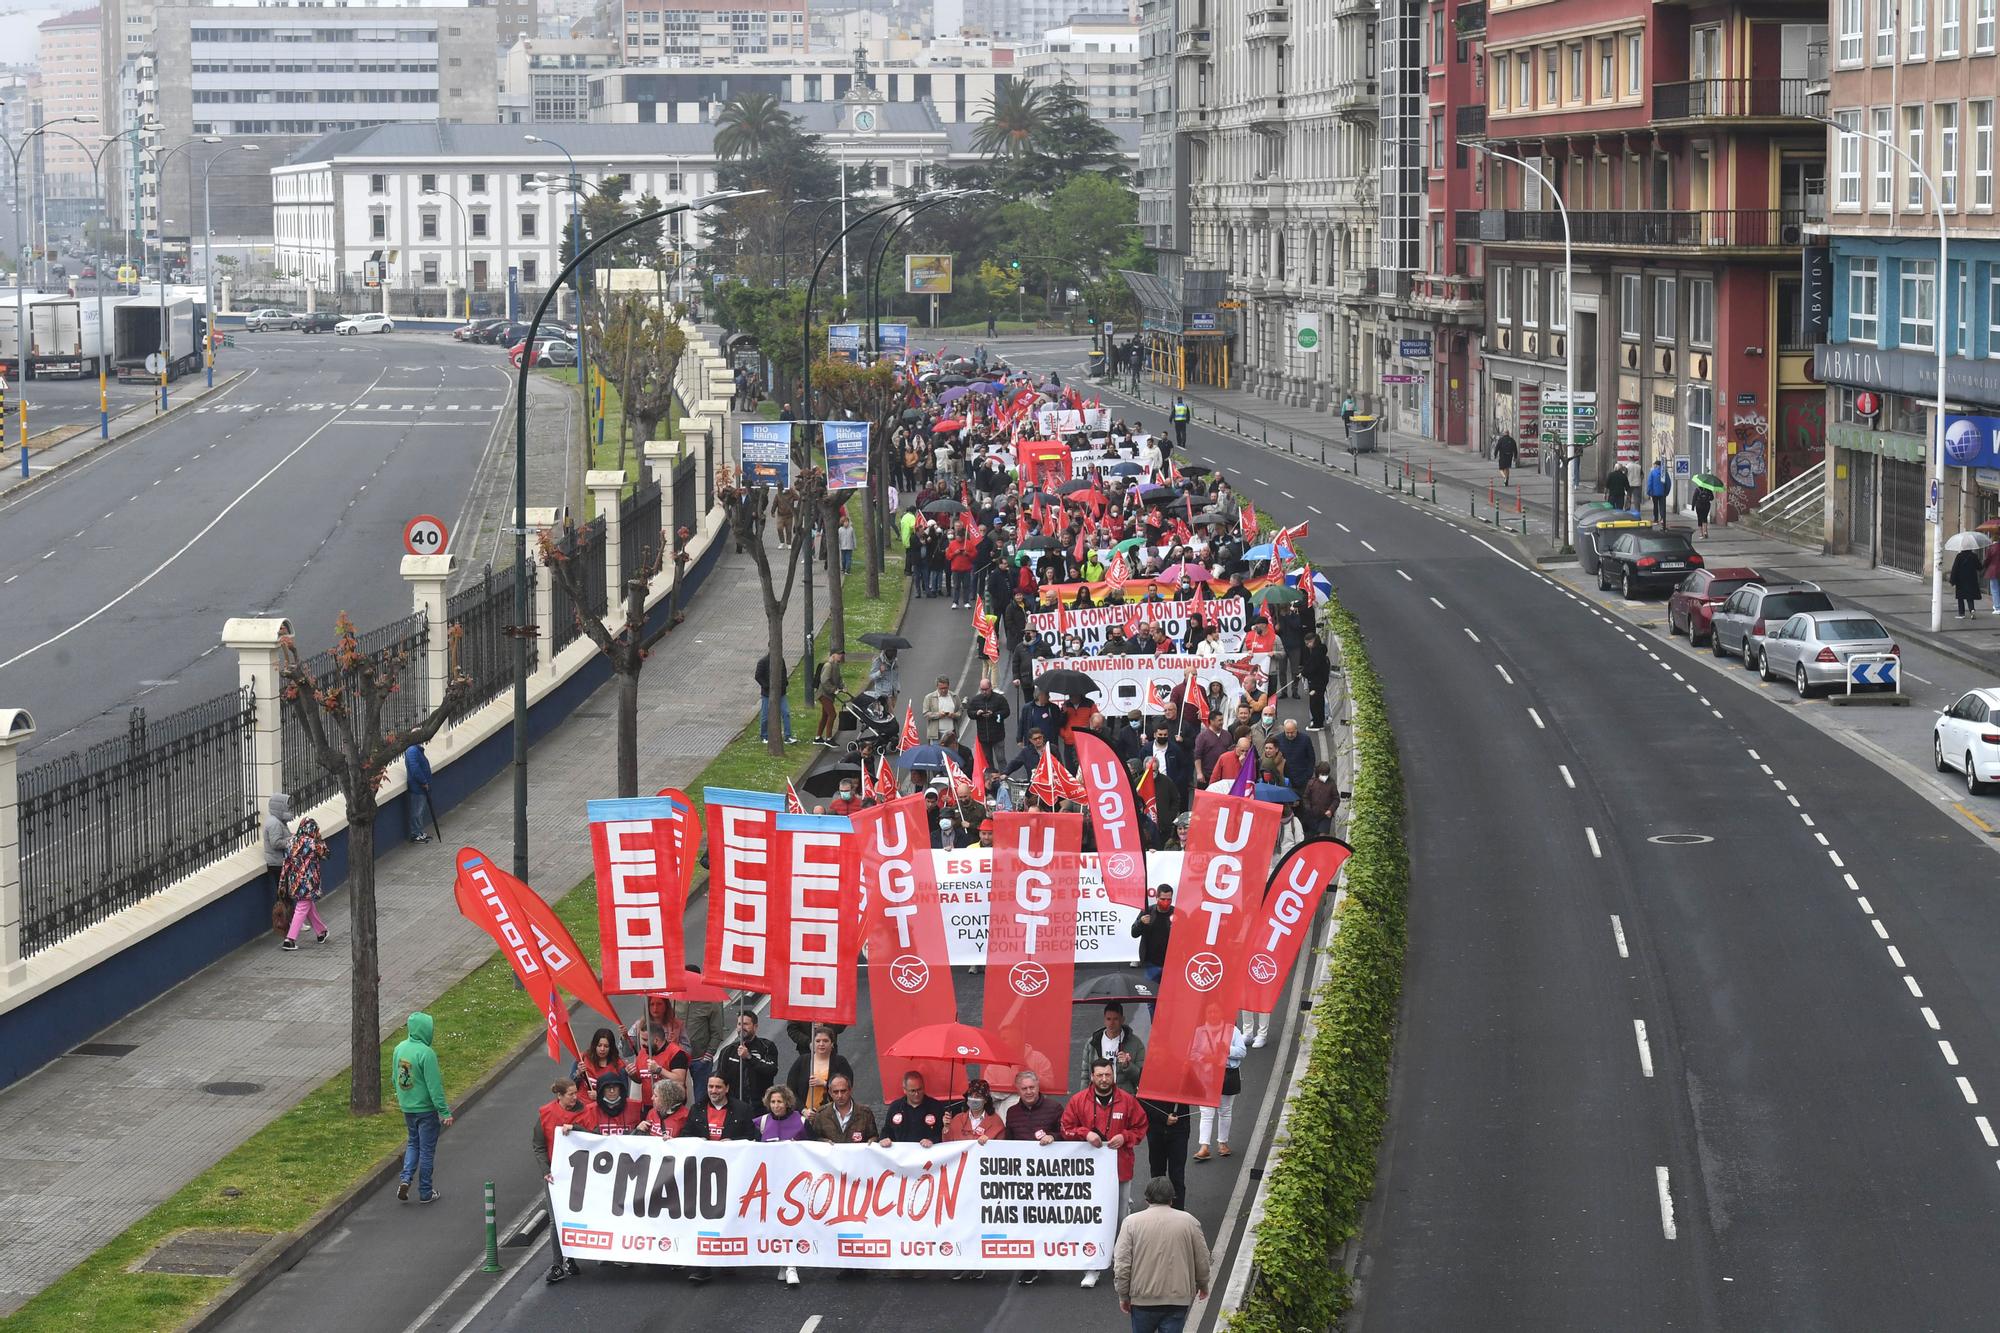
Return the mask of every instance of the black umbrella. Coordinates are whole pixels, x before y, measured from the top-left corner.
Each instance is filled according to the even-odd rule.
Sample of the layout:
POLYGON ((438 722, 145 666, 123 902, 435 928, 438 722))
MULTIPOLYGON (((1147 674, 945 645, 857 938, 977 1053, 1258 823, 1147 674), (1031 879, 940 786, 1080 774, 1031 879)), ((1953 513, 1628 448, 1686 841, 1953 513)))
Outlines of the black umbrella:
POLYGON ((907 408, 902 411, 901 416, 901 420, 909 422, 920 420, 923 415, 922 410, 915 408, 907 408))
POLYGON ((1194 526, 1208 526, 1227 529, 1235 527, 1235 522, 1219 513, 1211 512, 1197 517, 1194 521, 1194 526))
POLYGON ((1046 691, 1053 697, 1060 697, 1074 701, 1095 693, 1099 688, 1089 676, 1079 671, 1071 670, 1055 670, 1036 677, 1032 685, 1037 692, 1046 691))
POLYGON ((815 797, 832 798, 838 794, 841 781, 848 779, 859 780, 863 777, 861 767, 857 764, 843 761, 829 764, 810 773, 798 784, 802 792, 815 797))
POLYGON ((929 516, 953 516, 966 512, 966 506, 959 501, 946 498, 935 500, 923 506, 921 512, 929 516))
POLYGON ((914 647, 913 643, 902 635, 885 632, 871 632, 858 636, 861 642, 879 649, 889 649, 906 650, 914 647))
POLYGON ((1140 498, 1143 503, 1150 506, 1163 506, 1182 502, 1185 498, 1184 493, 1171 486, 1153 486, 1140 491, 1140 498))
POLYGON ((1019 502, 1021 506, 1030 506, 1038 500, 1050 505, 1059 505, 1062 501, 1061 496, 1045 491, 1030 490, 1020 493, 1019 502))
POLYGON ((1208 475, 1213 469, 1205 465, 1192 464, 1179 466, 1179 470, 1183 475, 1191 477, 1199 477, 1208 475))
POLYGON ((967 376, 956 374, 945 374, 937 377, 935 382, 938 387, 942 388, 955 387, 973 382, 967 376))
POLYGON ((1067 549, 1068 544, 1058 537, 1042 535, 1034 535, 1019 543, 1018 550, 1054 551, 1067 549))

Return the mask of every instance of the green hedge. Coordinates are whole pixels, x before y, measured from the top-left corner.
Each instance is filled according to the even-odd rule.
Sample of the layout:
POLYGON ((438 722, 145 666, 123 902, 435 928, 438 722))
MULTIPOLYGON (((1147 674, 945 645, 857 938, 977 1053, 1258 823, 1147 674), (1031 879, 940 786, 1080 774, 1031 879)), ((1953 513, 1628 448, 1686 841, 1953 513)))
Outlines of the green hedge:
POLYGON ((1356 621, 1335 599, 1327 618, 1338 638, 1354 710, 1353 732, 1359 764, 1354 780, 1348 839, 1354 849, 1328 979, 1313 1001, 1314 1030, 1305 1074, 1291 1096, 1288 1136, 1269 1172, 1265 1213, 1254 1242, 1255 1279, 1228 1327, 1234 1333, 1290 1333, 1331 1328, 1348 1303, 1347 1277, 1334 1263, 1334 1252, 1355 1235, 1375 1178, 1377 1148, 1386 1118, 1389 1073, 1406 935, 1405 913, 1409 871, 1403 824, 1405 792, 1380 688, 1356 621))

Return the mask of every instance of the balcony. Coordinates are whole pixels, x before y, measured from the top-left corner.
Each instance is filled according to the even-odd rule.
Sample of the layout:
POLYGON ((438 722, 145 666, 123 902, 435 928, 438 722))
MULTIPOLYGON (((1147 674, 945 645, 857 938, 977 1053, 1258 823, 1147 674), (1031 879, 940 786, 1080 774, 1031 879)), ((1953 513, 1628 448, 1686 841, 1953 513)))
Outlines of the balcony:
POLYGON ((1183 106, 1176 109, 1175 123, 1177 131, 1183 133, 1205 133, 1214 128, 1214 114, 1208 106, 1183 106))
POLYGON ((1777 122, 1809 122, 1808 78, 1713 78, 1683 82, 1661 83, 1653 87, 1653 124, 1696 123, 1715 120, 1777 122))
POLYGON ((1417 273, 1412 275, 1409 303, 1414 309, 1441 319, 1461 323, 1476 323, 1483 319, 1484 288, 1483 279, 1458 275, 1444 275, 1417 273))
POLYGON ((1249 200, 1251 208, 1270 211, 1283 210, 1289 201, 1289 184, 1284 179, 1267 179, 1253 182, 1249 189, 1249 200))
POLYGON ((1807 63, 1806 83, 1811 89, 1825 90, 1829 88, 1828 60, 1828 44, 1825 39, 1807 44, 1807 63))
POLYGON ((1455 133, 1458 140, 1485 140, 1487 128, 1487 107, 1482 104, 1471 104, 1458 107, 1455 114, 1455 133))
POLYGON ((1291 37, 1290 9, 1286 5, 1263 0, 1254 0, 1248 16, 1247 37, 1250 42, 1269 41, 1283 42, 1291 37))
POLYGON ((1379 119, 1380 110, 1378 84, 1374 78, 1348 78, 1335 83, 1332 89, 1332 99, 1335 112, 1344 119, 1374 122, 1379 119))
POLYGON ((1374 267, 1347 270, 1341 274, 1338 286, 1342 297, 1349 299, 1372 299, 1379 295, 1379 282, 1380 270, 1374 267))
MULTIPOLYGON (((1812 218, 1801 209, 1726 209, 1666 211, 1583 211, 1570 214, 1573 242, 1578 249, 1608 249, 1678 253, 1691 251, 1772 252, 1795 251, 1803 244, 1805 227, 1812 218)), ((1556 212, 1489 209, 1457 212, 1456 233, 1461 240, 1490 244, 1513 243, 1560 247, 1563 241, 1562 217, 1556 212)))
POLYGON ((1213 34, 1211 28, 1183 29, 1177 34, 1176 53, 1180 58, 1207 59, 1213 56, 1213 34))
POLYGON ((1285 131, 1288 119, 1286 108, 1287 98, 1283 95, 1266 94, 1246 99, 1245 105, 1246 119, 1249 126, 1255 133, 1280 134, 1285 131))
POLYGON ((1458 5, 1456 12, 1456 26, 1459 36, 1470 36, 1483 33, 1487 25, 1487 6, 1484 0, 1466 0, 1458 5))

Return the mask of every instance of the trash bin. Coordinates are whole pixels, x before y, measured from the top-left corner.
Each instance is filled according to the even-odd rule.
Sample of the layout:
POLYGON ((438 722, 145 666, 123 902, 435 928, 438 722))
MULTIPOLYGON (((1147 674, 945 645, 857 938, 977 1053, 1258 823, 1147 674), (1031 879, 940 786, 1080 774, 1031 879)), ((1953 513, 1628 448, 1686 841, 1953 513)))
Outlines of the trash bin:
POLYGON ((1371 414, 1354 414, 1348 421, 1347 449, 1352 453, 1372 452, 1376 447, 1377 418, 1371 414))
POLYGON ((1102 350, 1093 348, 1089 353, 1089 374, 1091 378, 1102 378, 1104 374, 1105 357, 1102 350))
POLYGON ((1597 532, 1612 536, 1618 530, 1630 528, 1650 528, 1650 523, 1625 511, 1606 508, 1579 514, 1576 525, 1575 544, 1581 570, 1584 574, 1595 575, 1599 565, 1594 537, 1597 532))

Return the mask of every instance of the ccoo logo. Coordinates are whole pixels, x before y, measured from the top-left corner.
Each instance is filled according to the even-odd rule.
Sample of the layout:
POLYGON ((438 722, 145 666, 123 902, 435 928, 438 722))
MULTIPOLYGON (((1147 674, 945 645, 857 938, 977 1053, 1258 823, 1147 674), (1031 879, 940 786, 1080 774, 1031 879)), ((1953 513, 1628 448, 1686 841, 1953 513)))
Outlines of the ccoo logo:
POLYGON ((1202 951, 1187 959, 1185 974, 1188 984, 1198 992, 1208 992, 1220 984, 1225 970, 1221 959, 1214 952, 1202 951))
POLYGON ((1008 984, 1015 994, 1024 998, 1034 998, 1045 992, 1050 985, 1050 978, 1045 968, 1039 963, 1029 960, 1014 964, 1008 973, 1008 984))

